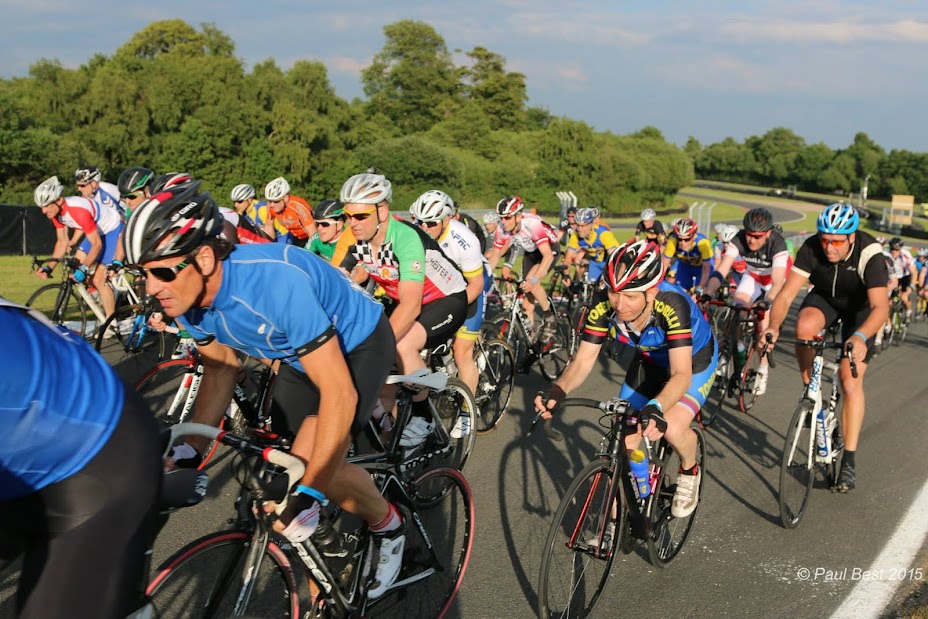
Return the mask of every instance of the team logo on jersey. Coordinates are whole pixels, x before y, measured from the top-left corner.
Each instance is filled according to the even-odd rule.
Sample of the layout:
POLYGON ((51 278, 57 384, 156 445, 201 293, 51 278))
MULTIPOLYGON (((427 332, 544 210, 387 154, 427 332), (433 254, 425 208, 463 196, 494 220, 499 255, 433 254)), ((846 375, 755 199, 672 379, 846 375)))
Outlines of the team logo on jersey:
POLYGON ((266 329, 266 323, 262 323, 259 327, 257 331, 258 336, 259 335, 263 335, 266 329))
POLYGON ((420 261, 415 260, 411 262, 411 267, 414 272, 418 272, 421 271, 421 265, 420 261))

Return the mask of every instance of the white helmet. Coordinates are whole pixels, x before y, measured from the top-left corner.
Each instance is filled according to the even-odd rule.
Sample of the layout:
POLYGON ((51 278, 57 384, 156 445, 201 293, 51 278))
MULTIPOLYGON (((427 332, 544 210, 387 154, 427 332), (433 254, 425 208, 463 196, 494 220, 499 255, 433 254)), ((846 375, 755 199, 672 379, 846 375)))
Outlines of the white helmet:
POLYGON ((485 225, 499 222, 500 218, 496 212, 487 212, 483 217, 483 221, 485 225))
POLYGON ((34 191, 34 199, 37 206, 43 207, 58 200, 62 194, 63 188, 57 176, 53 176, 38 185, 34 191))
POLYGON ((656 217, 656 212, 652 209, 648 208, 641 212, 641 219, 644 221, 653 221, 656 217))
POLYGON ((95 166, 84 166, 75 170, 74 179, 77 183, 83 184, 87 184, 94 181, 99 182, 101 179, 101 171, 95 166))
POLYGON ((377 205, 383 202, 390 202, 392 198, 392 184, 382 174, 363 173, 352 176, 344 183, 340 192, 340 199, 342 203, 366 204, 377 205))
POLYGON ((239 184, 234 187, 231 192, 230 197, 233 202, 239 202, 255 198, 256 194, 254 187, 248 184, 239 184))
POLYGON ((281 201, 290 191, 290 184, 282 177, 278 177, 267 184, 265 188, 265 198, 271 201, 281 201))
POLYGON ((739 231, 737 226, 728 224, 721 224, 722 228, 720 232, 722 242, 727 243, 732 241, 739 231))
POLYGON ((418 222, 434 222, 441 221, 446 217, 452 215, 454 211, 453 200, 445 193, 438 190, 431 190, 420 195, 410 208, 410 213, 418 222))

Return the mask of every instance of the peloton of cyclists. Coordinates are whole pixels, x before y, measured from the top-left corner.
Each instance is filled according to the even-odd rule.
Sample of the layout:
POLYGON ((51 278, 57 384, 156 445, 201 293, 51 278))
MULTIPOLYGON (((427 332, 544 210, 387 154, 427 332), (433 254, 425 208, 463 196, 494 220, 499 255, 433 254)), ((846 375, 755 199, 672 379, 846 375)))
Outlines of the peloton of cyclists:
POLYGON ((597 282, 602 274, 608 254, 619 245, 611 230, 602 225, 596 226, 594 212, 589 208, 580 208, 576 214, 576 231, 572 233, 568 242, 565 265, 576 265, 578 277, 585 274, 588 282, 597 282), (584 270, 580 264, 585 258, 589 263, 588 267, 584 270))
POLYGON ((276 239, 280 234, 278 230, 278 223, 287 229, 292 238, 293 243, 303 248, 311 236, 315 234, 316 230, 311 207, 308 201, 301 197, 291 194, 291 187, 284 177, 278 177, 267 184, 265 188, 265 197, 267 201, 269 219, 264 222, 264 232, 271 238, 276 239))
POLYGON ((686 290, 696 288, 703 289, 707 284, 714 265, 711 244, 705 236, 698 232, 698 224, 691 218, 680 218, 674 223, 673 233, 668 236, 664 250, 665 267, 673 276, 675 282, 686 290))

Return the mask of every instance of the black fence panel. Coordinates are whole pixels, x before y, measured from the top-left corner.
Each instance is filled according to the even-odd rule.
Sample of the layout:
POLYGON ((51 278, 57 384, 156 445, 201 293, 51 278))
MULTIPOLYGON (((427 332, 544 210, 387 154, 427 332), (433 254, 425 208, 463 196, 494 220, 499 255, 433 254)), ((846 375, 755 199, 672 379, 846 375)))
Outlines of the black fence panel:
POLYGON ((0 205, 0 255, 50 255, 54 248, 56 237, 55 229, 53 225, 38 208, 10 205, 0 205))

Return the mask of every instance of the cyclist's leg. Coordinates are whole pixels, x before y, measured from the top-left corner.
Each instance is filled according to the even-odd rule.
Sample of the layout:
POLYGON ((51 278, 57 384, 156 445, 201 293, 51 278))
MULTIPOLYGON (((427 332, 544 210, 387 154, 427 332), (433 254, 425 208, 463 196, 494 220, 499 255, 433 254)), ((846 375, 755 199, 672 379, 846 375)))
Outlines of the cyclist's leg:
MULTIPOLYGON (((770 289, 770 285, 765 286, 753 278, 750 274, 746 274, 739 283, 734 296, 734 301, 746 307, 751 307, 766 291, 770 289)), ((769 312, 765 312, 765 315, 759 326, 759 332, 763 332, 769 324, 769 312)), ((765 355, 761 360, 758 371, 765 373, 768 371, 768 359, 765 355)))
POLYGON ((477 385, 479 378, 479 372, 474 357, 474 349, 484 317, 485 299, 485 290, 475 301, 468 306, 468 313, 463 325, 456 332, 453 345, 453 354, 455 362, 458 368, 460 377, 473 394, 477 394, 477 385))
MULTIPOLYGON (((138 608, 142 601, 145 554, 150 547, 156 532, 155 504, 160 491, 162 468, 157 426, 137 395, 127 390, 126 401, 119 421, 103 448, 78 472, 29 496, 0 503, 0 530, 19 537, 21 547, 26 547, 18 598, 19 617, 67 617, 71 616, 124 617, 138 608)), ((0 556, 7 554, 0 547, 0 556)))
MULTIPOLYGON (((847 358, 842 359, 839 372, 843 395, 841 414, 845 449, 837 485, 838 491, 845 492, 856 486, 856 466, 855 457, 859 444, 860 434, 865 414, 865 396, 863 384, 865 373, 874 351, 874 338, 866 342, 867 354, 863 362, 857 363, 858 377, 854 378, 850 370, 850 365, 847 358)), ((846 312, 842 317, 842 340, 847 341, 866 319, 870 311, 869 304, 854 311, 846 312)))
MULTIPOLYGON (((797 320, 796 333, 796 338, 808 340, 818 336, 821 331, 835 322, 839 316, 837 311, 820 295, 814 290, 807 295, 800 308, 797 320)), ((814 356, 814 352, 811 348, 797 344, 796 349, 797 358, 804 385, 809 383, 812 363, 814 356)))

